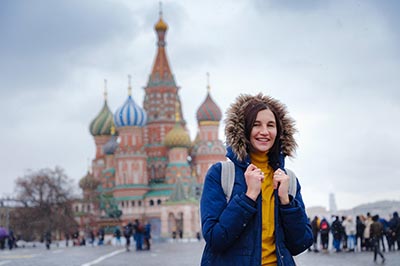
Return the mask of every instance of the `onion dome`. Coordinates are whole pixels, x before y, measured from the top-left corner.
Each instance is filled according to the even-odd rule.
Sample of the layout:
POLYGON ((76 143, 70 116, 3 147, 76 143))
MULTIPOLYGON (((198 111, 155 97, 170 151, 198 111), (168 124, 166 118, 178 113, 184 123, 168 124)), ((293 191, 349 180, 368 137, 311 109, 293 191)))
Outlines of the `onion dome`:
POLYGON ((107 90, 106 86, 107 82, 105 79, 105 87, 104 96, 105 100, 104 101, 104 105, 101 111, 91 123, 89 128, 90 132, 93 136, 110 135, 111 133, 111 128, 113 125, 113 116, 107 104, 107 90))
POLYGON ((165 137, 164 142, 165 145, 170 148, 177 147, 183 147, 190 148, 191 146, 191 142, 189 134, 187 132, 182 126, 180 122, 179 105, 178 101, 176 104, 176 122, 174 128, 170 131, 168 133, 165 137))
POLYGON ((142 127, 146 125, 147 121, 147 116, 146 111, 136 104, 131 95, 130 75, 129 77, 128 98, 123 105, 119 108, 117 110, 114 115, 114 119, 116 127, 135 126, 142 127))
POLYGON ((175 147, 184 147, 189 148, 191 145, 191 141, 189 135, 181 125, 177 123, 174 127, 166 136, 164 140, 164 144, 168 147, 170 148, 175 147))
POLYGON ((114 126, 112 126, 111 131, 111 135, 112 135, 109 141, 105 144, 104 143, 103 150, 104 154, 109 155, 110 155, 114 154, 119 145, 117 141, 117 137, 115 134, 115 130, 114 126))
POLYGON ((156 31, 167 31, 168 27, 166 23, 163 20, 161 16, 160 15, 159 21, 156 23, 155 28, 156 31))
POLYGON ((197 111, 196 115, 198 122, 205 121, 220 121, 222 118, 222 114, 220 109, 210 96, 210 87, 208 83, 207 90, 208 90, 206 99, 205 100, 200 106, 197 111))
POLYGON ((96 178, 88 171, 86 175, 80 180, 79 185, 82 190, 93 190, 97 189, 97 188, 100 183, 96 178))

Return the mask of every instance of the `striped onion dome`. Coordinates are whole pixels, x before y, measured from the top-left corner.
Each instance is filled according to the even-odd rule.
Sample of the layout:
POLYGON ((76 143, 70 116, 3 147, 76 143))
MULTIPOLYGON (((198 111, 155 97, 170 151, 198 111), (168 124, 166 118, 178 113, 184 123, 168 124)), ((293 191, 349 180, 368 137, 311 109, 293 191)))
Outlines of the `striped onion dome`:
POLYGON ((113 125, 113 116, 107 104, 107 100, 105 100, 104 105, 102 109, 95 119, 91 122, 89 129, 90 129, 90 133, 94 136, 109 135, 111 135, 111 128, 113 125))
POLYGON ((165 137, 164 142, 165 146, 170 147, 168 148, 179 147, 183 147, 190 148, 191 146, 191 142, 189 134, 186 131, 181 125, 180 123, 176 123, 173 129, 170 131, 168 133, 165 137))
POLYGON ((211 97, 209 91, 205 100, 200 106, 197 111, 196 115, 198 122, 205 121, 220 121, 222 118, 222 114, 220 109, 211 97))
POLYGON ((116 127, 135 126, 142 127, 146 125, 147 121, 147 115, 146 111, 136 104, 131 95, 131 87, 129 84, 128 91, 128 98, 123 105, 119 108, 117 110, 114 115, 114 120, 116 127))

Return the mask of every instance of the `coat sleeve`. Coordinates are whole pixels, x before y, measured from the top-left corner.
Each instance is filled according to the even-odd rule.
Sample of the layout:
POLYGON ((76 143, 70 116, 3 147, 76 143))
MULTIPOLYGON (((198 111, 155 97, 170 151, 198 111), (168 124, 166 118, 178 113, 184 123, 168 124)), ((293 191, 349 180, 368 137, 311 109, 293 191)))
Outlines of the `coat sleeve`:
POLYGON ((221 186, 221 163, 217 163, 210 168, 206 176, 202 195, 200 205, 202 228, 203 235, 205 240, 213 252, 222 252, 226 250, 234 244, 246 227, 249 221, 256 214, 256 203, 245 195, 245 193, 233 195, 228 204, 225 195, 221 186))
POLYGON ((293 199, 290 195, 291 200, 288 205, 280 205, 279 209, 285 238, 285 242, 286 246, 292 255, 297 255, 304 251, 313 244, 313 238, 312 229, 305 211, 305 207, 302 199, 301 192, 301 187, 297 179, 297 190, 296 195, 293 199))

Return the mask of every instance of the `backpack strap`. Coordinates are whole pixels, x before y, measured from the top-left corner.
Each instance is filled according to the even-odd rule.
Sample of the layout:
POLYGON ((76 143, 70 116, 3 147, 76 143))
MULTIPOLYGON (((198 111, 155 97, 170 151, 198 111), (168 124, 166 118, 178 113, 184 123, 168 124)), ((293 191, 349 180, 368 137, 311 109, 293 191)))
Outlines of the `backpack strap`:
POLYGON ((223 189, 227 202, 229 202, 232 193, 235 180, 235 166, 233 162, 231 161, 222 161, 221 164, 221 185, 223 189))
POLYGON ((292 170, 286 168, 285 170, 287 174, 290 178, 289 185, 289 195, 290 195, 294 198, 296 196, 297 190, 297 178, 293 171, 290 171, 292 170))
MULTIPOLYGON (((229 160, 227 161, 221 161, 221 185, 223 190, 226 197, 227 203, 230 200, 232 193, 235 180, 235 166, 233 162, 229 160)), ((297 178, 293 171, 290 171, 292 170, 286 168, 285 170, 287 174, 290 178, 289 185, 289 193, 293 198, 296 197, 297 189, 297 178)))

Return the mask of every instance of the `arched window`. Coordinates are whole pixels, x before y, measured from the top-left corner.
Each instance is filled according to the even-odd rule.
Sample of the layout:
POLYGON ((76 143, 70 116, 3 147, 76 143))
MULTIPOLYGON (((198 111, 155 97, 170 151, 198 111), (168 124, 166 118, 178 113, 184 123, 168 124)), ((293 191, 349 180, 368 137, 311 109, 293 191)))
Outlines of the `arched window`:
POLYGON ((149 203, 150 206, 154 206, 154 201, 152 200, 150 200, 149 203))
POLYGON ((161 199, 158 199, 157 201, 157 205, 161 205, 162 202, 161 199))
POLYGON ((142 205, 142 201, 140 199, 138 202, 138 206, 141 206, 142 205))

